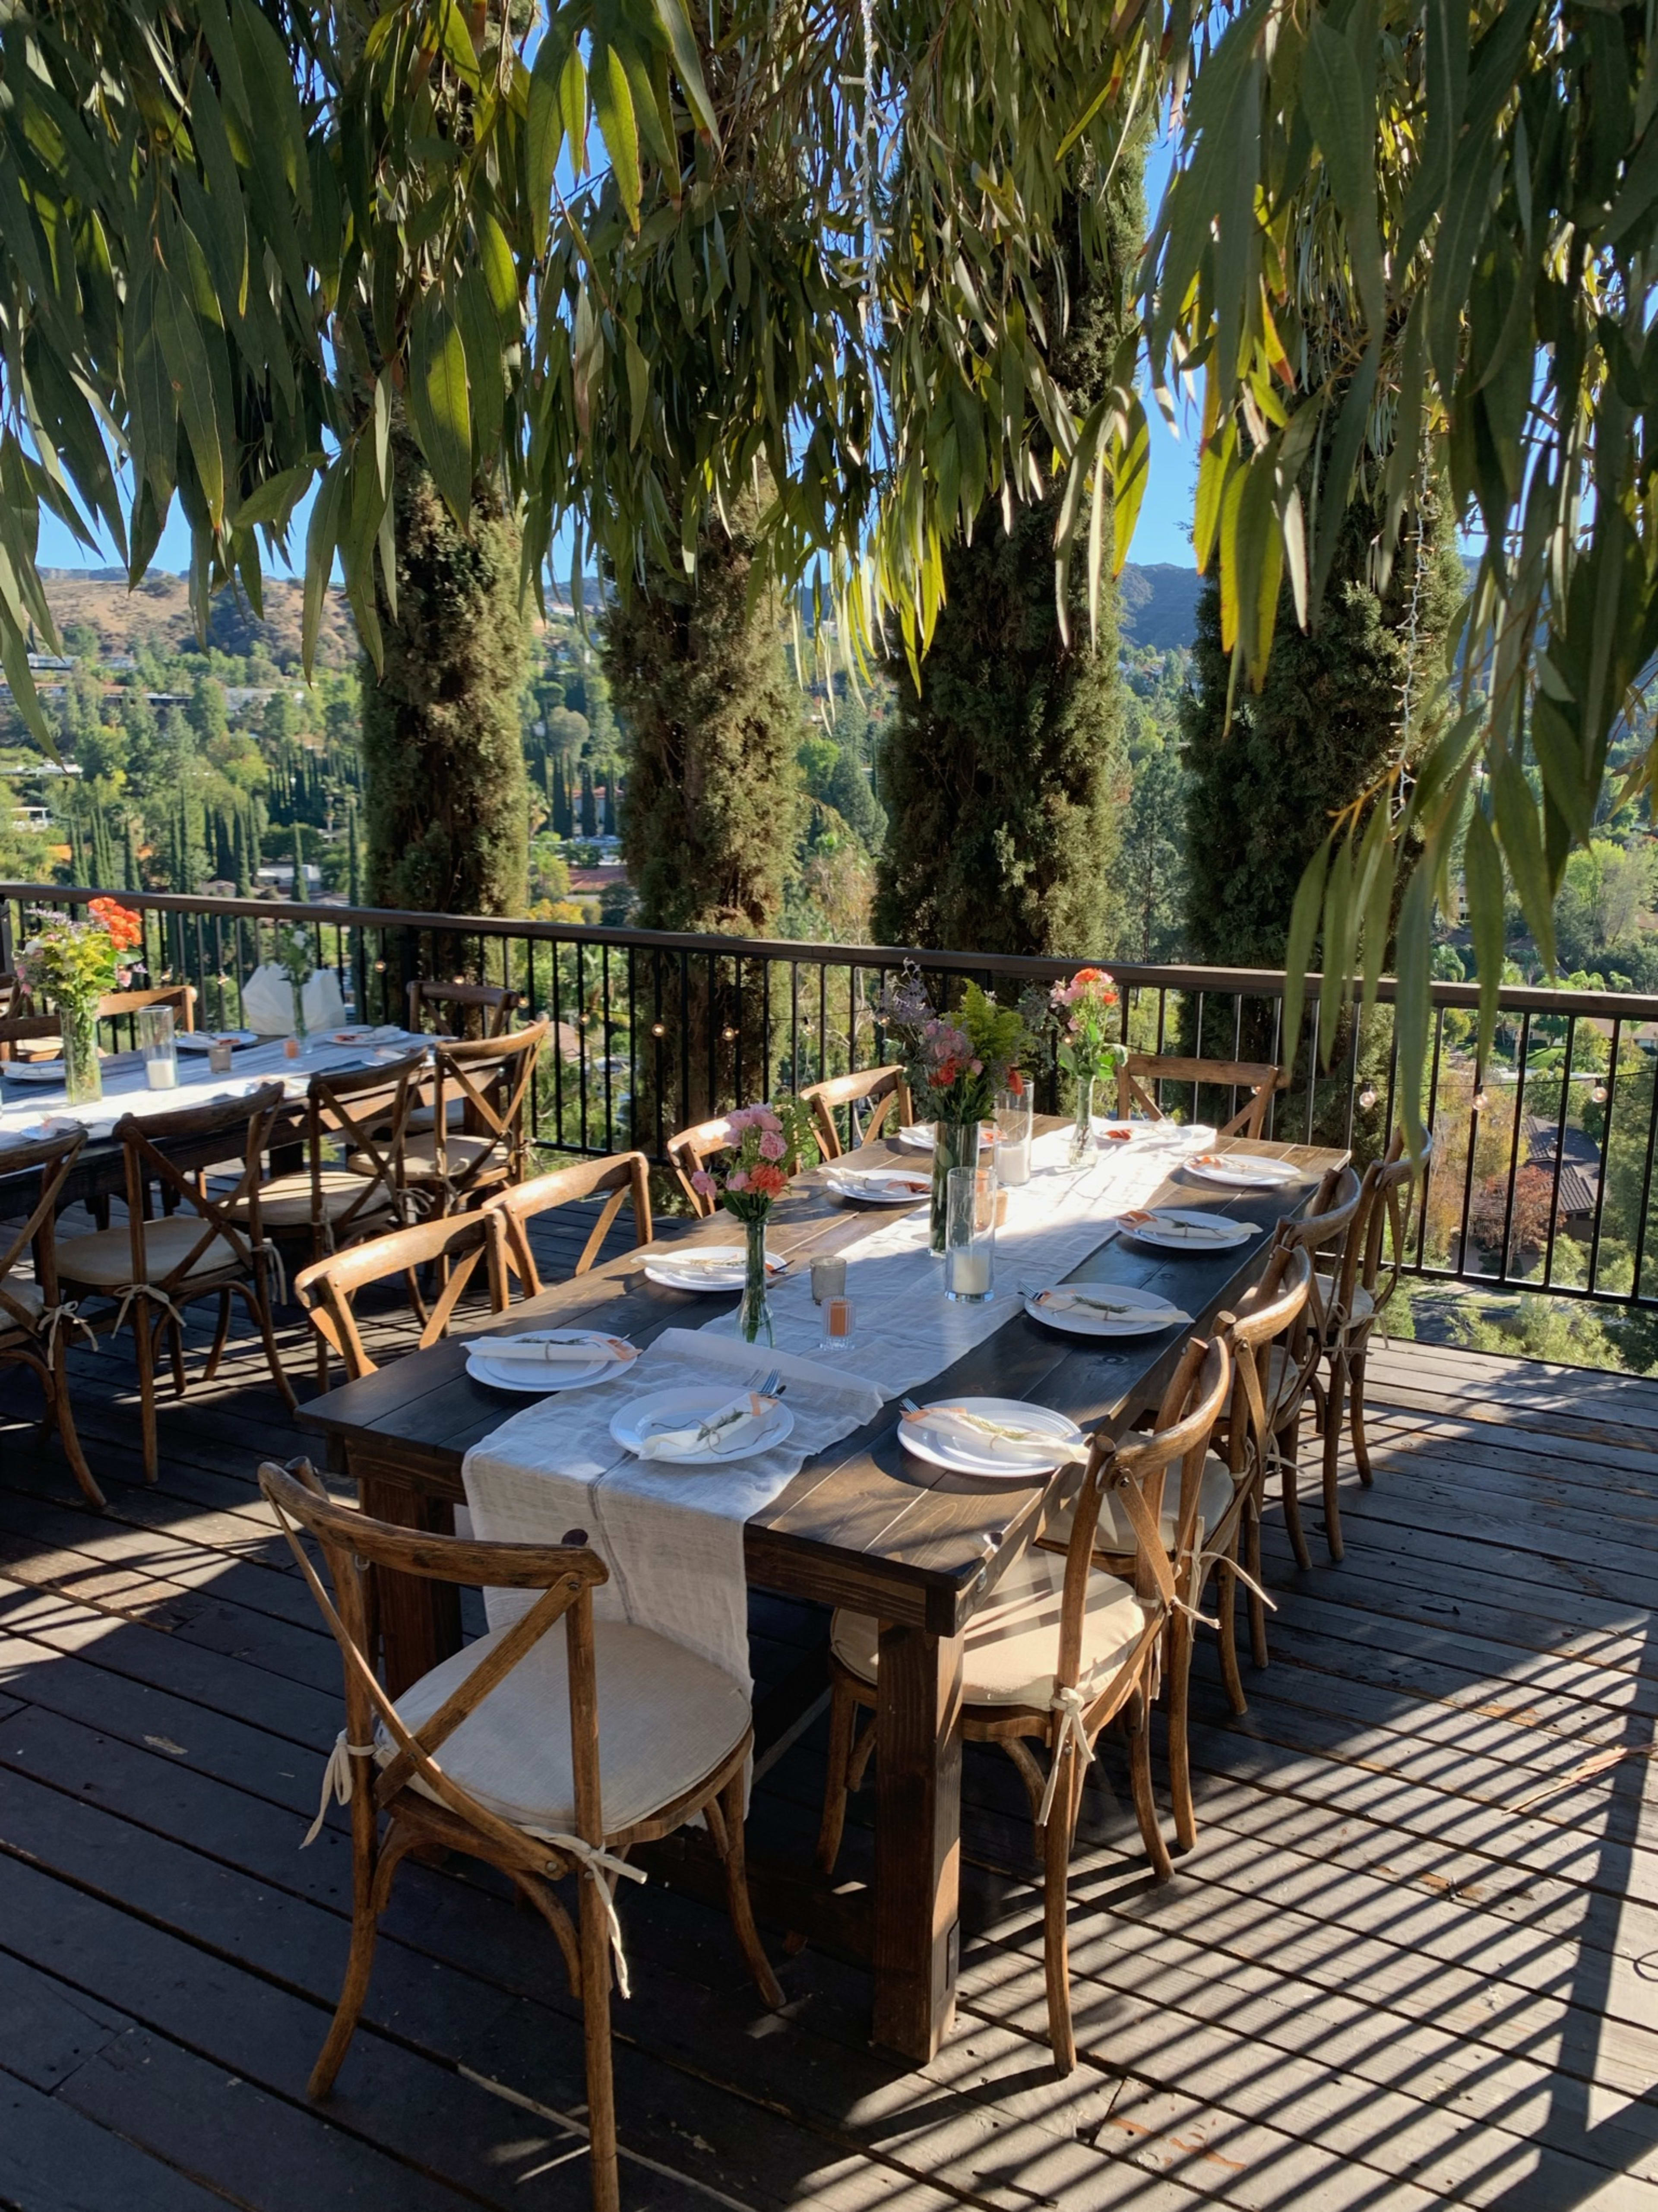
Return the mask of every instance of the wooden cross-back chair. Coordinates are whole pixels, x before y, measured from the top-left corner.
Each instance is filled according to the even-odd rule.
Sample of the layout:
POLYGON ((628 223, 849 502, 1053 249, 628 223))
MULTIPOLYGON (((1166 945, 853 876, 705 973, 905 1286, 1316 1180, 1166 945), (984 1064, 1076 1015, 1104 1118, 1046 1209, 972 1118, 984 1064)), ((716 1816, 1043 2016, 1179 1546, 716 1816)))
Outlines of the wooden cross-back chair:
POLYGON ((600 1255, 604 1241, 624 1202, 631 1200, 636 1246, 649 1245, 654 1239, 649 1188, 649 1161, 642 1152, 633 1152, 572 1165, 515 1185, 489 1199, 481 1211, 488 1228, 492 1297, 498 1311, 510 1304, 512 1282, 517 1279, 521 1297, 536 1297, 544 1289, 528 1231, 528 1223, 547 1212, 603 1194, 606 1196, 572 1273, 574 1278, 586 1274, 600 1255))
MULTIPOLYGON (((319 1338, 319 1365, 325 1386, 329 1351, 343 1359, 349 1380, 357 1380, 378 1369, 362 1343, 355 1310, 355 1298, 366 1286, 402 1276, 416 1311, 425 1315, 416 1347, 423 1350, 446 1335, 456 1307, 487 1254, 487 1224, 478 1213, 443 1217, 374 1237, 309 1265, 295 1276, 294 1291, 319 1338), (440 1288, 428 1312, 418 1287, 417 1270, 435 1267, 440 1288)), ((495 1311, 505 1304, 491 1301, 495 1311)))
MULTIPOLYGON (((1116 1443, 1100 1431, 1091 1440, 1063 1553, 1033 1545, 1011 1564, 965 1630, 961 1730, 965 1740, 999 1743, 1012 1759, 1029 1791, 1044 1875, 1044 1947, 1049 2035, 1056 2065, 1068 2072, 1076 2063, 1068 1980, 1066 1884, 1084 1776, 1099 1732, 1119 1719, 1127 1735, 1133 1796, 1142 1838, 1157 1880, 1173 1874, 1151 1786, 1149 1727, 1163 1638, 1188 1598, 1205 1458, 1230 1383, 1230 1355, 1218 1339, 1188 1342, 1150 1431, 1134 1431, 1116 1443), (1136 1534, 1131 1576, 1103 1573, 1094 1563, 1097 1522, 1108 1497, 1136 1534), (1171 1473, 1178 1484, 1172 1544, 1163 1541, 1164 1487, 1171 1473), (1030 1747, 1035 1743, 1049 1753, 1046 1778, 1030 1747)), ((880 1755, 873 1717, 858 1732, 858 1714, 876 1711, 880 1623, 872 1617, 840 1610, 831 1623, 831 1713, 828 1781, 817 1858, 826 1878, 838 1856, 848 1791, 858 1787, 872 1750, 880 1755)))
MULTIPOLYGON (((1275 1245, 1305 1249, 1315 1269, 1309 1297, 1309 1322, 1327 1359, 1332 1345, 1344 1341, 1350 1310, 1351 1282, 1347 1266, 1358 1228, 1363 1192, 1357 1173, 1349 1166, 1327 1170, 1305 1213, 1280 1221, 1274 1233, 1275 1245)), ((1334 1559, 1342 1557, 1338 1482, 1339 1430, 1331 1431, 1326 1419, 1328 1395, 1315 1369, 1310 1385, 1323 1442, 1321 1481, 1327 1541, 1334 1559)), ((1284 1432, 1284 1502, 1286 1526, 1298 1565, 1307 1570, 1312 1563, 1301 1518, 1297 1468, 1299 1437, 1287 1429, 1284 1432)))
POLYGON ((901 1066, 892 1065, 836 1077, 802 1088, 798 1097, 811 1107, 822 1158, 826 1161, 841 1157, 845 1150, 874 1141, 884 1133, 891 1134, 914 1120, 910 1091, 901 1066), (850 1145, 843 1148, 835 1115, 846 1109, 850 1145), (859 1121, 859 1109, 872 1109, 866 1121, 859 1121))
POLYGON ((526 1153, 525 1120, 530 1090, 550 1024, 544 1017, 525 1029, 492 1038, 434 1042, 431 1051, 434 1073, 431 1130, 407 1137, 402 1147, 404 1180, 441 1213, 465 1210, 488 1191, 523 1180, 526 1153), (458 1102, 463 1109, 464 1129, 452 1127, 450 1108, 458 1102))
POLYGON ((135 990, 122 990, 103 994, 97 1003, 97 1018, 101 1021, 131 1018, 147 1007, 167 1006, 173 1011, 178 1029, 193 1033, 197 993, 194 985, 181 983, 135 990))
POLYGON ((217 1371, 228 1334, 233 1296, 241 1296, 259 1330, 272 1378, 290 1413, 298 1409, 276 1347, 271 1316, 272 1284, 280 1281, 280 1261, 264 1231, 258 1205, 264 1154, 285 1095, 279 1081, 235 1099, 143 1118, 124 1115, 112 1133, 123 1148, 127 1220, 123 1225, 60 1242, 56 1254, 60 1287, 112 1301, 112 1312, 78 1316, 113 1334, 131 1312, 140 1392, 143 1468, 147 1480, 155 1481, 158 1470, 155 1370, 158 1338, 164 1329, 170 1343, 175 1395, 184 1395, 186 1385, 181 1322, 184 1306, 211 1295, 220 1301, 216 1334, 202 1379, 210 1382, 217 1371), (195 1150, 220 1135, 240 1152, 240 1172, 230 1191, 215 1197, 204 1176, 179 1168, 166 1147, 195 1150), (167 1209, 159 1218, 152 1209, 158 1194, 167 1209))
POLYGON ((1272 1064, 1228 1061, 1130 1052, 1119 1065, 1117 1113, 1126 1119, 1137 1107, 1156 1121, 1166 1118, 1158 1097, 1158 1086, 1165 1081, 1193 1085, 1194 1107, 1202 1087, 1249 1091, 1248 1102, 1218 1128, 1218 1134, 1257 1139, 1264 1136, 1273 1094, 1286 1079, 1282 1070, 1272 1064))
POLYGON ((418 979, 410 981, 407 992, 410 1030, 421 1032, 431 1026, 428 1017, 446 1019, 452 1025, 458 1016, 462 1026, 439 1030, 438 1034, 497 1037, 506 1033, 507 1024, 519 1002, 519 994, 505 987, 456 981, 447 982, 418 979))
POLYGON ((723 1115, 682 1130, 668 1139, 665 1151, 683 1191, 697 1218, 711 1218, 718 1209, 718 1200, 696 1190, 692 1177, 712 1158, 732 1147, 732 1138, 728 1121, 723 1115))
POLYGON ((0 1021, 0 1060, 54 1056, 62 1050, 62 1028, 58 1014, 25 1014, 14 1012, 0 1021))
POLYGON ((69 1336, 76 1324, 76 1305, 60 1302, 54 1222, 63 1188, 87 1139, 84 1130, 76 1128, 66 1133, 0 1146, 0 1176, 28 1174, 39 1177, 38 1195, 27 1218, 0 1223, 0 1362, 23 1364, 39 1377, 44 1400, 43 1437, 56 1425, 77 1483, 89 1503, 101 1510, 106 1501, 86 1460, 73 1419, 66 1359, 69 1336), (33 1274, 22 1271, 32 1251, 33 1274))
POLYGON ((352 1941, 338 2007, 307 2085, 312 2097, 326 2096, 343 2060, 367 1996, 377 1929, 401 1859, 422 1847, 465 1852, 497 1867, 550 1925, 583 2009, 593 2203, 598 2212, 616 2212, 619 2202, 609 2014, 612 1950, 623 1996, 629 1991, 610 1882, 628 1874, 625 1852, 701 1814, 725 1863, 728 1909, 746 1962, 769 2008, 783 2001, 752 1919, 744 1859, 744 1796, 753 1729, 745 1691, 709 1662, 644 1628, 593 1618, 592 1592, 608 1575, 580 1530, 559 1546, 483 1542, 399 1529, 328 1499, 307 1462, 260 1467, 259 1482, 343 1655, 347 1721, 325 1772, 323 1807, 331 1794, 349 1808, 353 1862, 352 1941), (393 1701, 379 1681, 371 1646, 372 1576, 383 1571, 528 1595, 527 1610, 434 1668, 393 1701), (553 1885, 573 1876, 579 1886, 574 1923, 553 1885), (313 1567, 301 1532, 315 1539, 326 1565, 328 1587, 313 1567))
POLYGON ((1328 1371, 1322 1419, 1327 1498, 1327 1526, 1333 1557, 1343 1557, 1339 1519, 1331 1510, 1345 1413, 1350 1427, 1355 1462, 1363 1486, 1374 1481, 1364 1426, 1365 1369, 1369 1340, 1399 1285, 1404 1265, 1411 1198, 1431 1163, 1432 1137, 1427 1134, 1418 1159, 1408 1158, 1402 1131, 1396 1132, 1386 1157, 1366 1169, 1337 1279, 1324 1344, 1328 1371))

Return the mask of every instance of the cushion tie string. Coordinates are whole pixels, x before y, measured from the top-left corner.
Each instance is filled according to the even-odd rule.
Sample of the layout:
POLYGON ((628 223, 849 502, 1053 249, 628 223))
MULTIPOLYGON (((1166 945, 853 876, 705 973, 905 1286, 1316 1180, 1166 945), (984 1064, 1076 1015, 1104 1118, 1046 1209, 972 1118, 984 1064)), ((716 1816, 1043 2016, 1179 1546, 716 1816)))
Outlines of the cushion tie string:
POLYGON ((300 1848, 308 1847, 321 1832, 331 1799, 343 1807, 349 1805, 354 1794, 354 1775, 350 1762, 354 1759, 373 1759, 375 1755, 375 1746, 350 1744, 343 1729, 337 1735, 325 1767, 318 1810, 300 1848))
POLYGON ((92 1328, 78 1313, 78 1301, 68 1300, 44 1309, 37 1317, 37 1326, 44 1338, 45 1348, 49 1359, 53 1355, 59 1328, 66 1325, 86 1337, 94 1351, 100 1350, 98 1338, 92 1328))
MULTIPOLYGON (((1218 1565, 1226 1565, 1236 1578, 1270 1609, 1277 1611, 1276 1602, 1257 1580, 1235 1559, 1224 1551, 1206 1550, 1198 1556, 1193 1578, 1195 1587, 1201 1592, 1212 1568, 1218 1565)), ((1218 1625, 1206 1620, 1206 1625, 1212 1626, 1218 1625)))
MULTIPOLYGON (((604 1877, 606 1872, 644 1884, 647 1878, 644 1870, 628 1863, 625 1860, 573 1834, 558 1832, 545 1832, 543 1838, 577 1862, 582 1875, 593 1881, 608 1921, 610 1946, 615 1960, 619 1995, 625 2000, 631 1996, 620 1923, 610 1885, 604 1877)), ((550 1872, 561 1873, 564 1870, 550 1864, 550 1872)))
POLYGON ((187 1326, 185 1316, 166 1291, 153 1284, 130 1284, 120 1290, 112 1334, 118 1334, 130 1308, 136 1299, 143 1298, 154 1303, 180 1328, 187 1326))
POLYGON ((1054 1746, 1048 1776, 1038 1817, 1038 1826, 1046 1827, 1055 1793, 1063 1755, 1068 1741, 1074 1743, 1084 1764, 1091 1763, 1096 1754, 1086 1733, 1086 1705, 1079 1686, 1073 1685, 1057 1686, 1050 1701, 1050 1709, 1061 1716, 1054 1746))

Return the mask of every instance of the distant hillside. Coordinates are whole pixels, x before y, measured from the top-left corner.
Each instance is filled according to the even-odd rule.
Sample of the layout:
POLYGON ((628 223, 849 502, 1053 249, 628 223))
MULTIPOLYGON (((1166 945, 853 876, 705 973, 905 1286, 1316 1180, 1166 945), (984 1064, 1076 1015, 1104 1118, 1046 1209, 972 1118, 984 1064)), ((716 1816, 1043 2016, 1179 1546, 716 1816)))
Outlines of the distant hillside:
POLYGON ((1127 564, 1119 580, 1119 623, 1124 641, 1163 651, 1190 646, 1194 634, 1196 609, 1202 580, 1194 569, 1168 563, 1142 565, 1127 564))

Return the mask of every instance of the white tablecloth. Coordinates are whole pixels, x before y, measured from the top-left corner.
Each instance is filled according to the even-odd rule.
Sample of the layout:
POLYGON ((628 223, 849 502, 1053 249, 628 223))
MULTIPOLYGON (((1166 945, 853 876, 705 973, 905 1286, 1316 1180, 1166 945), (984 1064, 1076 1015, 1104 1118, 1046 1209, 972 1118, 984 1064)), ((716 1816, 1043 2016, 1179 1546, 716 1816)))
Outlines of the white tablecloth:
MULTIPOLYGON (((595 1593, 595 1614, 641 1624, 674 1638, 750 1687, 743 1531, 748 1519, 781 1492, 809 1458, 875 1418, 883 1399, 876 1386, 793 1355, 686 1329, 667 1329, 617 1381, 538 1400, 467 1453, 463 1472, 473 1534, 484 1540, 559 1542, 579 1528, 610 1568, 611 1580, 595 1593), (727 1467, 690 1468, 637 1459, 610 1438, 609 1423, 619 1408, 650 1390, 714 1381, 737 1391, 754 1385, 780 1369, 784 1399, 794 1418, 793 1431, 780 1446, 727 1467)), ((524 1612, 534 1593, 489 1591, 485 1603, 491 1626, 500 1626, 524 1612)))
MULTIPOLYGON (((1037 1140, 1032 1182, 1010 1191, 1006 1225, 998 1231, 997 1296, 980 1305, 954 1304, 942 1296, 943 1262, 930 1256, 926 1208, 885 1224, 848 1255, 848 1286, 858 1319, 854 1348, 830 1362, 811 1358, 823 1334, 805 1262, 772 1292, 777 1351, 741 1342, 733 1314, 700 1329, 668 1329, 621 1378, 595 1389, 542 1399, 502 1424, 467 1454, 462 1473, 474 1534, 486 1540, 557 1542, 579 1528, 607 1562, 612 1579, 596 1594, 595 1612, 628 1620, 674 1638, 750 1685, 743 1527, 816 1455, 873 1418, 884 1401, 926 1382, 1000 1327, 1017 1307, 1019 1281, 1062 1275, 1103 1242, 1118 1212, 1148 1197, 1176 1164, 1206 1142, 1177 1135, 1097 1155, 1078 1171, 1066 1168, 1066 1131, 1037 1140), (609 1420, 619 1407, 652 1388, 713 1380, 755 1384, 774 1366, 781 1368, 796 1427, 783 1446, 730 1467, 695 1470, 639 1461, 610 1438, 609 1420)), ((492 1627, 516 1616, 528 1601, 521 1593, 489 1592, 485 1602, 492 1627)))

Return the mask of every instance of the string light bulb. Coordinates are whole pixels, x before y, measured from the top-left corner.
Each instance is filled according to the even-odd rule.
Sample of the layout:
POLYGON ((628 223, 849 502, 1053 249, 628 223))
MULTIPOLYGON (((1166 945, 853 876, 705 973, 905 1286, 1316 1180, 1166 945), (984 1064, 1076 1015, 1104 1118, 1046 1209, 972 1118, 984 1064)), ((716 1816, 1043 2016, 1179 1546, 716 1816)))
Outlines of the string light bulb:
POLYGON ((1367 1110, 1374 1107, 1377 1101, 1377 1093, 1373 1086, 1368 1085, 1359 1093, 1358 1103, 1361 1108, 1367 1110))
POLYGON ((1490 1102, 1487 1092, 1483 1086, 1475 1091, 1472 1102, 1473 1110, 1477 1113, 1483 1113, 1488 1109, 1490 1102))

